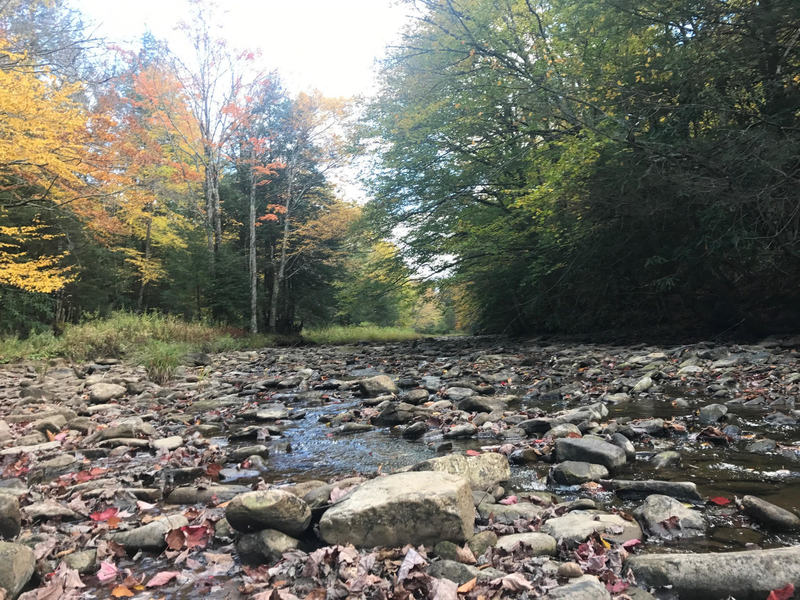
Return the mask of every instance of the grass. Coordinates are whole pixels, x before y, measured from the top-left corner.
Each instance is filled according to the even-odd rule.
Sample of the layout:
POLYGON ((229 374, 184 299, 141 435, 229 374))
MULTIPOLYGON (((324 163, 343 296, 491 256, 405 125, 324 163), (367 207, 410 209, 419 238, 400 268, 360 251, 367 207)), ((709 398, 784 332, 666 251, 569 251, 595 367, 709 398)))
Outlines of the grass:
POLYGON ((410 328, 390 327, 383 327, 371 325, 352 325, 350 326, 331 326, 313 329, 304 329, 301 336, 305 339, 320 344, 345 344, 359 342, 385 342, 414 340, 424 336, 410 328))
POLYGON ((104 319, 97 319, 74 325, 67 325, 62 335, 56 336, 50 332, 34 334, 25 339, 7 337, 0 339, 0 363, 22 360, 43 360, 60 357, 76 361, 84 361, 104 357, 122 358, 135 360, 162 377, 181 362, 188 352, 222 352, 270 346, 282 341, 278 336, 258 335, 245 335, 241 332, 214 326, 200 322, 186 322, 177 317, 155 313, 139 314, 117 312, 104 319))
MULTIPOLYGON (((27 338, 10 337, 0 338, 0 364, 22 360, 40 361, 60 357, 75 361, 88 361, 103 357, 120 358, 145 366, 151 380, 162 383, 167 381, 189 353, 198 352, 212 353, 242 350, 297 343, 299 339, 273 335, 248 335, 241 331, 214 326, 200 322, 186 322, 177 317, 158 313, 140 314, 117 312, 108 317, 67 326, 59 337, 50 332, 33 334, 27 338)), ((355 326, 332 326, 302 331, 302 339, 319 344, 344 344, 360 342, 385 342, 413 340, 424 336, 409 328, 359 325, 355 326)))

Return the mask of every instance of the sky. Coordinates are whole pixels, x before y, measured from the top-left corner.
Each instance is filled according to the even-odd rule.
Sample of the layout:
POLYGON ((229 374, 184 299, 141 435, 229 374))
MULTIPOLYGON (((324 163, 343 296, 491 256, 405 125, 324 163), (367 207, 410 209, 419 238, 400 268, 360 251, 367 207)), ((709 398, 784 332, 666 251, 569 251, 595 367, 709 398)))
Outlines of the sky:
MULTIPOLYGON (((222 20, 223 34, 235 48, 261 50, 262 69, 268 71, 277 69, 285 86, 294 92, 318 89, 328 96, 349 96, 370 93, 374 88, 374 62, 382 56, 386 46, 396 40, 409 12, 408 7, 395 0, 222 0, 217 4, 225 10, 222 20)), ((114 42, 137 41, 146 29, 162 40, 178 39, 173 27, 190 13, 187 0, 70 0, 71 5, 78 9, 94 27, 89 30, 114 42)))

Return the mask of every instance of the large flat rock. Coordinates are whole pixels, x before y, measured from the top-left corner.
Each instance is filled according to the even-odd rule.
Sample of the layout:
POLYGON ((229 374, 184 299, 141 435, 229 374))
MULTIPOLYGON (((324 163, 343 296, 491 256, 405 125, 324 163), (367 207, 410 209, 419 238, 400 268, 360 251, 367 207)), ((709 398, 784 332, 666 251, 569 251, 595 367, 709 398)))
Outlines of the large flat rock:
POLYGON ((575 510, 559 517, 549 519, 540 527, 541 531, 550 535, 557 540, 569 543, 580 543, 596 532, 600 533, 604 538, 620 543, 633 539, 641 538, 642 532, 637 523, 627 521, 618 515, 596 511, 575 510))
POLYGON ((639 586, 660 588, 671 585, 671 592, 684 600, 713 600, 734 597, 738 600, 764 600, 771 590, 782 588, 790 583, 800 588, 800 546, 784 548, 723 553, 687 554, 660 553, 639 555, 628 559, 623 570, 631 569, 639 586))
POLYGON ((460 454, 451 454, 426 460, 416 464, 410 470, 415 471, 439 471, 462 477, 468 480, 473 489, 486 490, 500 483, 508 480, 511 476, 510 465, 507 457, 501 454, 493 452, 489 452, 474 456, 467 456, 460 454))
POLYGON ((624 449, 597 438, 587 436, 582 438, 561 438, 556 440, 556 454, 559 461, 579 461, 602 465, 611 471, 625 464, 626 456, 624 449))
POLYGON ((469 482, 464 478, 441 472, 421 471, 396 474, 371 480, 361 485, 351 494, 325 512, 320 521, 320 534, 327 544, 352 544, 359 547, 390 546, 402 546, 408 543, 431 545, 444 540, 461 543, 473 535, 475 512, 469 482))

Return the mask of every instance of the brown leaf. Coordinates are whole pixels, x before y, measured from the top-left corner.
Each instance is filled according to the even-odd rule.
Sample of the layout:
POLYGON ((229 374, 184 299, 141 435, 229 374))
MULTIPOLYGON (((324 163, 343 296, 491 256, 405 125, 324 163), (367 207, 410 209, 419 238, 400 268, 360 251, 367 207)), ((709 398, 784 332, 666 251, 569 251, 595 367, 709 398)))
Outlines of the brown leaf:
POLYGON ((476 585, 477 581, 477 577, 475 577, 465 583, 457 588, 457 593, 465 594, 473 590, 476 585))
POLYGON ((127 587, 123 585, 118 585, 112 590, 111 595, 116 598, 133 597, 134 593, 127 587))
POLYGON ((167 533, 165 538, 168 548, 175 551, 178 551, 182 549, 186 540, 185 534, 183 532, 180 528, 176 528, 171 530, 167 533))

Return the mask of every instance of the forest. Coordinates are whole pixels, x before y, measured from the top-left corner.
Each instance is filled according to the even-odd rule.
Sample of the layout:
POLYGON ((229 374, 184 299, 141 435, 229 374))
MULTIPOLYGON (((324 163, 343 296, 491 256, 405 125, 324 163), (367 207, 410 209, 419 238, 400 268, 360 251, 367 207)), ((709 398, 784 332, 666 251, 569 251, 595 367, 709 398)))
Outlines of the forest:
POLYGON ((334 324, 398 325, 426 332, 570 333, 603 331, 766 334, 800 327, 800 4, 793 0, 551 0, 414 0, 415 16, 381 61, 375 95, 347 100, 284 90, 279 72, 261 70, 258 52, 235 49, 216 30, 213 5, 198 1, 178 30, 192 55, 175 54, 164 41, 145 33, 136 52, 91 38, 80 14, 61 0, 6 0, 0 7, 0 334, 24 336, 121 311, 163 313, 220 324, 239 331, 296 333, 303 327, 334 324), (358 203, 340 193, 335 174, 360 161, 368 200, 358 203))

